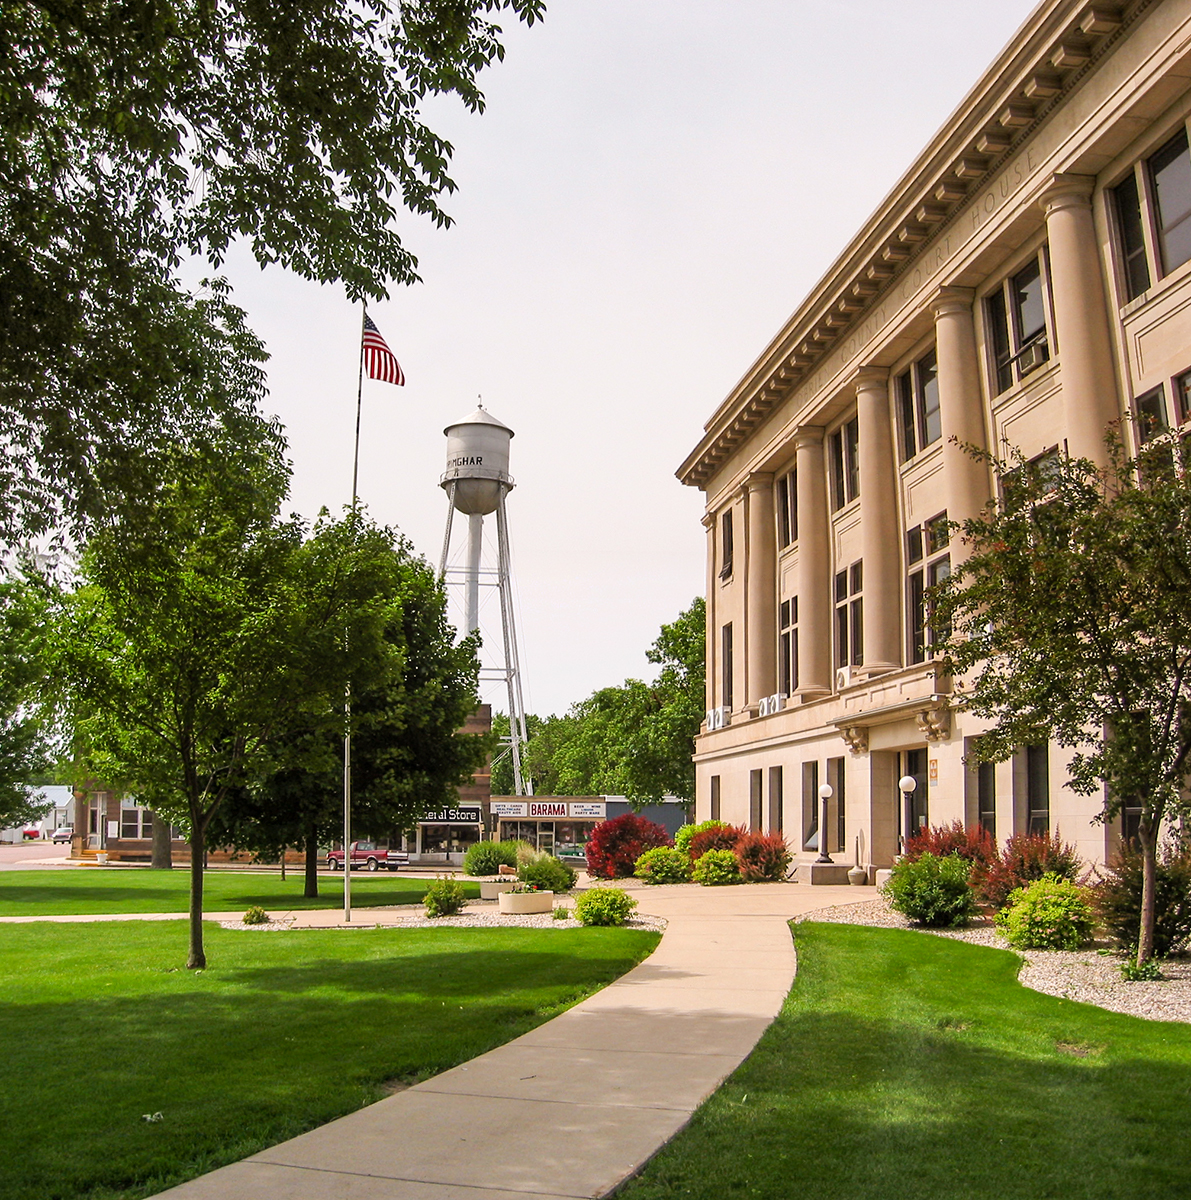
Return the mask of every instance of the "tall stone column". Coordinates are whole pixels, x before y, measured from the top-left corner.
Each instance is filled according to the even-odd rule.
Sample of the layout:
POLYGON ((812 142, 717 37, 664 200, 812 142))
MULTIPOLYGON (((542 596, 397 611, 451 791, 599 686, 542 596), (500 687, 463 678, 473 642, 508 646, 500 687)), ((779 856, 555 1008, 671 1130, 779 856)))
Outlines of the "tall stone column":
POLYGON ((863 571, 863 592, 864 676, 874 676, 901 666, 901 595, 897 492, 888 385, 888 372, 885 368, 863 367, 855 377, 859 450, 861 536, 863 571))
POLYGON ((776 535, 773 475, 769 473, 753 473, 745 481, 747 536, 746 585, 746 701, 751 707, 776 690, 776 535))
POLYGON ((1107 425, 1122 417, 1114 370, 1107 308, 1101 270, 1100 253, 1091 212, 1092 177, 1058 173, 1040 199, 1046 218, 1050 257, 1052 300, 1057 348, 1062 370, 1062 392, 1069 454, 1104 465, 1108 461, 1104 440, 1107 425))
POLYGON ((795 435, 799 529, 798 551, 799 653, 799 685, 797 694, 804 700, 812 700, 831 692, 832 609, 824 438, 823 427, 801 426, 795 435))
POLYGON ((707 558, 705 660, 705 707, 709 710, 717 706, 715 692, 718 675, 717 665, 718 657, 718 648, 714 634, 717 627, 718 602, 717 589, 718 583, 716 545, 716 519, 714 513, 708 512, 700 519, 707 533, 707 558))
MULTIPOLYGON (((988 448, 973 313, 973 290, 948 285, 939 289, 931 302, 936 324, 936 344, 944 484, 948 516, 952 521, 962 522, 978 515, 991 498, 991 481, 988 465, 966 452, 963 447, 969 445, 981 450, 988 448)), ((953 558, 961 547, 957 538, 953 544, 953 558)))

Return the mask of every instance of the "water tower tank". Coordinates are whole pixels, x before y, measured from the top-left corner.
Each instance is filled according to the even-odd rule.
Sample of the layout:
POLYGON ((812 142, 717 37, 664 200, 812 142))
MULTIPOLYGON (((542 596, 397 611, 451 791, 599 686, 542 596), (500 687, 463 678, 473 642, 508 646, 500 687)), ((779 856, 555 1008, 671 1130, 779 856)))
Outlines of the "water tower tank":
POLYGON ((513 431, 481 407, 443 430, 448 440, 446 469, 439 483, 447 491, 455 483, 454 506, 460 512, 470 515, 488 515, 496 510, 502 489, 508 492, 514 485, 508 473, 509 447, 513 431))

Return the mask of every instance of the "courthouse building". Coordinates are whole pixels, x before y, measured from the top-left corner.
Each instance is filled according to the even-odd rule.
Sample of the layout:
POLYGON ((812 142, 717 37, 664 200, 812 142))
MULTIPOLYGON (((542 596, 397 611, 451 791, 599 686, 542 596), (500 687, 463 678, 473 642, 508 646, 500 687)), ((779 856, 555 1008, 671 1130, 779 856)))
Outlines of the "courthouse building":
POLYGON ((705 434, 677 474, 706 493, 708 716, 697 742, 697 815, 783 832, 804 863, 819 851, 819 792, 832 785, 824 838, 836 862, 876 868, 890 864, 907 829, 959 820, 985 826, 1000 840, 1018 830, 1058 830, 1092 863, 1112 852, 1123 826, 1092 821, 1102 803, 1064 788, 1069 752, 1054 745, 1028 746, 1003 765, 965 765, 965 747, 982 726, 954 705, 950 682, 934 665, 924 611, 924 591, 947 574, 960 547, 945 525, 977 514, 993 494, 994 478, 959 442, 1037 460, 1065 452, 1103 462, 1105 427, 1119 421, 1128 448, 1191 421, 1191 0, 1140 0, 1123 4, 1044 0, 705 426, 705 434), (897 784, 907 774, 917 782, 906 802, 897 784))

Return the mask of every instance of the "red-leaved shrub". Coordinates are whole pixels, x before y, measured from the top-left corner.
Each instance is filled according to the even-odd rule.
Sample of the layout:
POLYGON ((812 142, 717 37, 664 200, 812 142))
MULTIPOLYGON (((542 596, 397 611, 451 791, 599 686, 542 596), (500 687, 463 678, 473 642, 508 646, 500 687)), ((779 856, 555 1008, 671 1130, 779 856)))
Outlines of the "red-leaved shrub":
POLYGON ((924 853, 930 853, 938 858, 957 856, 971 863, 970 885, 980 889, 992 864, 998 860, 998 849, 994 838, 981 826, 965 827, 962 822, 956 821, 949 825, 928 827, 909 837, 903 859, 913 863, 924 853))
POLYGON ((655 847, 672 845, 667 831, 659 824, 632 813, 627 814, 602 822, 593 829, 586 846, 588 872, 593 876, 608 878, 629 877, 633 875, 637 859, 646 851, 655 847))
POLYGON ((758 831, 746 833, 740 838, 735 849, 742 879, 746 882, 779 882, 784 878, 791 859, 791 852, 781 834, 774 833, 766 834, 758 831))
POLYGON ((983 898, 996 907, 1003 907, 1012 891, 1051 873, 1076 883, 1082 863, 1074 847, 1062 842, 1057 829, 1052 835, 1019 833, 1008 838, 999 858, 990 863, 981 887, 983 898))
POLYGON ((713 849, 725 849, 734 851, 742 838, 748 836, 748 832, 744 827, 727 825, 705 830, 694 837, 690 844, 690 855, 692 862, 696 861, 706 852, 713 849))

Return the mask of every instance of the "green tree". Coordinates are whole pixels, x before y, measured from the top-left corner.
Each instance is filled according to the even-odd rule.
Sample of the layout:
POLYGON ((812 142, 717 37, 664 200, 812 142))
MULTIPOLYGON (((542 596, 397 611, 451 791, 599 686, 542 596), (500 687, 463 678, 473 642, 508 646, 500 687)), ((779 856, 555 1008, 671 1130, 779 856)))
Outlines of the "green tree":
POLYGON ((420 109, 428 96, 453 93, 472 112, 484 108, 476 78, 504 53, 494 15, 506 10, 529 25, 543 14, 543 0, 322 0, 167 1, 149 5, 5 4, 0 30, 0 407, 7 433, 0 451, 0 521, 8 530, 41 528, 55 515, 83 516, 109 507, 115 495, 139 486, 172 444, 227 412, 242 373, 258 371, 263 354, 221 285, 197 297, 179 287, 174 272, 188 255, 219 268, 233 239, 244 239, 260 264, 280 263, 307 279, 343 283, 351 299, 385 296, 388 283, 416 280, 416 262, 395 231, 403 209, 449 225, 438 200, 455 187, 448 170, 452 147, 425 124, 420 109))
POLYGON ((51 806, 35 799, 36 783, 51 781, 51 746, 48 728, 37 701, 43 679, 42 632, 45 610, 43 598, 27 579, 15 576, 0 583, 0 829, 40 820, 51 806))
POLYGON ((286 474, 267 447, 251 450, 230 442, 220 453, 179 452, 170 479, 159 486, 151 525, 116 524, 95 532, 80 558, 77 589, 64 596, 54 644, 54 675, 64 686, 65 717, 79 745, 83 765, 101 779, 135 792, 149 807, 187 830, 191 849, 190 968, 205 966, 201 924, 203 871, 207 832, 216 811, 233 789, 254 783, 273 767, 276 742, 301 712, 313 728, 332 719, 334 702, 349 684, 364 688, 389 667, 389 649, 382 635, 388 603, 387 580, 374 571, 374 541, 388 542, 389 535, 358 520, 322 521, 308 538, 298 520, 276 520, 286 474))
POLYGON ((1146 449, 1141 461, 1127 461, 1119 445, 1112 445, 1111 467, 1099 472, 1089 460, 1058 458, 1040 466, 993 461, 1001 485, 997 501, 963 528, 968 554, 934 597, 933 628, 938 639, 946 638, 946 663, 956 676, 956 699, 994 724, 973 746, 978 759, 1003 761, 1019 747, 1048 737, 1074 750, 1069 784, 1078 794, 1107 796, 1099 819, 1107 821, 1127 807, 1140 811, 1138 836, 1144 864, 1138 964, 1152 956, 1155 854, 1163 822, 1184 813, 1191 737, 1191 463, 1186 446, 1146 449))
MULTIPOLYGON (((458 803, 457 786, 467 781, 489 753, 490 738, 459 732, 465 720, 476 708, 479 665, 475 635, 455 643, 455 631, 447 619, 446 596, 431 566, 413 555, 404 540, 386 546, 376 545, 375 573, 386 578, 386 592, 391 596, 382 632, 390 651, 390 669, 352 697, 352 828, 377 837, 410 827, 426 812, 458 803)), ((279 765, 258 787, 238 790, 224 807, 210 837, 268 856, 279 855, 286 845, 305 848, 305 895, 317 896, 318 846, 342 833, 343 745, 341 724, 332 720, 312 730, 307 714, 296 712, 297 726, 282 733, 273 754, 279 765)))

